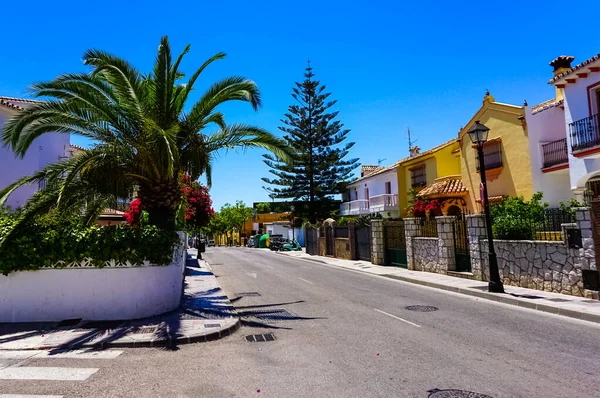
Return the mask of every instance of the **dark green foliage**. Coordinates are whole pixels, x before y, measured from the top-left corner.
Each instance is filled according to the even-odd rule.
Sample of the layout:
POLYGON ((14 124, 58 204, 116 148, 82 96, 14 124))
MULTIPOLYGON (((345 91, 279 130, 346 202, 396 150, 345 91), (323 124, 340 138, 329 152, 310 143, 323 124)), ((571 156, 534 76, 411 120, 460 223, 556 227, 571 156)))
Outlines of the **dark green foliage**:
POLYGON ((256 204, 256 210, 258 214, 263 214, 272 212, 271 211, 271 205, 270 203, 262 202, 264 203, 260 203, 256 204))
POLYGON ((490 208, 493 221, 492 227, 494 239, 526 240, 535 239, 533 226, 543 223, 546 209, 549 203, 542 203, 543 194, 539 192, 532 196, 529 201, 525 201, 524 196, 512 197, 503 199, 500 203, 494 204, 490 208))
POLYGON ((276 198, 290 198, 296 201, 307 201, 309 205, 308 214, 313 224, 319 218, 325 218, 329 215, 320 204, 325 201, 331 201, 334 195, 340 194, 345 191, 347 182, 353 177, 352 172, 359 164, 357 159, 344 160, 355 142, 344 143, 350 130, 346 129, 339 120, 335 120, 339 112, 327 112, 337 101, 328 99, 331 93, 325 93, 326 87, 317 80, 313 80, 312 68, 308 66, 304 75, 306 79, 301 83, 297 82, 292 95, 296 103, 291 105, 281 121, 285 125, 279 128, 285 133, 284 139, 297 153, 292 164, 282 163, 273 156, 266 153, 264 162, 271 168, 270 172, 277 178, 271 179, 263 177, 263 181, 276 186, 273 190, 276 198))
MULTIPOLYGON (((145 260, 158 265, 166 265, 170 263, 174 247, 178 242, 178 236, 176 232, 160 229, 155 226, 147 226, 140 228, 125 226, 100 227, 95 225, 86 227, 79 216, 72 214, 61 214, 52 212, 20 226, 16 233, 12 234, 4 247, 0 256, 0 272, 5 275, 15 271, 36 270, 43 266, 51 266, 62 260, 67 264, 89 258, 95 266, 102 267, 106 261, 113 260, 123 262, 140 263, 145 260)), ((16 216, 0 216, 0 241, 8 232, 16 222, 16 216)))

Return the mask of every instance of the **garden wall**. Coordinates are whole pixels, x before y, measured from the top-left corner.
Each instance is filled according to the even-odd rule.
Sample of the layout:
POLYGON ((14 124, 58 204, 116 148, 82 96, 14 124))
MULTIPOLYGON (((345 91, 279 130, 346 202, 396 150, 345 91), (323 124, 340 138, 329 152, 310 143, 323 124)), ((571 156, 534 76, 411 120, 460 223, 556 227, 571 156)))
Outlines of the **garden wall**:
POLYGON ((7 276, 0 275, 0 323, 56 321, 80 318, 90 320, 121 320, 141 318, 156 315, 176 309, 180 303, 183 285, 183 274, 186 258, 185 236, 180 234, 183 238, 180 246, 175 249, 172 263, 166 266, 120 264, 99 268, 78 264, 72 265, 67 268, 48 268, 35 271, 23 271, 11 273, 7 276))
POLYGON ((412 269, 419 271, 423 271, 439 273, 447 273, 442 268, 439 262, 438 251, 438 238, 418 237, 414 237, 412 240, 412 269))
POLYGON ((351 254, 350 247, 349 238, 335 238, 335 257, 337 258, 349 260, 351 259, 351 254))

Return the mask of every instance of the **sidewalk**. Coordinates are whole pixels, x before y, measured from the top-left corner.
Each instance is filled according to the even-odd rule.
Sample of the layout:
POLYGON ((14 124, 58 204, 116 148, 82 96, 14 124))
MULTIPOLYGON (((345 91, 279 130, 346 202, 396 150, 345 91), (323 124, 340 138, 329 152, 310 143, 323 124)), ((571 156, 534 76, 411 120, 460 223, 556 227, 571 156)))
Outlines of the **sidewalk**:
POLYGON ((409 270, 397 267, 375 265, 367 261, 355 260, 349 260, 320 256, 313 256, 303 252, 276 252, 280 254, 339 267, 352 270, 381 276, 402 281, 487 299, 508 304, 593 322, 600 323, 600 300, 594 300, 567 295, 511 286, 505 286, 505 294, 487 293, 488 282, 473 280, 433 273, 409 270))
POLYGON ((173 347, 179 344, 210 341, 229 335, 239 328, 240 320, 228 298, 222 290, 206 261, 195 259, 196 251, 192 249, 188 253, 195 257, 188 258, 184 286, 184 295, 179 309, 166 314, 143 319, 124 321, 99 321, 75 320, 56 323, 0 324, 0 350, 34 350, 47 349, 59 351, 81 348, 90 348, 101 349, 111 347, 143 347, 164 346, 173 347))

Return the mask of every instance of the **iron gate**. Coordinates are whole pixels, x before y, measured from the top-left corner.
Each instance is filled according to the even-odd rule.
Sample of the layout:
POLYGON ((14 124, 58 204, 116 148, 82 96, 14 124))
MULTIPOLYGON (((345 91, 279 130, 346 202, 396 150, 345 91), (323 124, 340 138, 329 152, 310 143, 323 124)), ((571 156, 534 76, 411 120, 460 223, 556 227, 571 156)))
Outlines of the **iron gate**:
POLYGON ((371 261, 371 246, 372 240, 371 229, 369 225, 365 225, 361 226, 357 226, 356 231, 355 229, 357 244, 357 252, 359 260, 371 261))
POLYGON ((385 265, 391 265, 406 268, 407 265, 406 243, 404 221, 399 222, 395 222, 392 224, 388 224, 384 223, 383 228, 384 235, 385 253, 384 261, 385 265))
POLYGON ((457 216, 453 223, 452 222, 453 227, 454 245, 455 253, 456 271, 461 272, 471 272, 470 247, 469 245, 467 221, 464 214, 462 214, 457 216))
POLYGON ((325 226, 326 253, 324 253, 328 256, 334 256, 335 254, 335 229, 331 226, 327 226, 326 228, 325 226))
POLYGON ((305 231, 306 231, 306 252, 311 255, 317 255, 319 254, 318 245, 318 238, 317 229, 311 227, 307 227, 305 231))

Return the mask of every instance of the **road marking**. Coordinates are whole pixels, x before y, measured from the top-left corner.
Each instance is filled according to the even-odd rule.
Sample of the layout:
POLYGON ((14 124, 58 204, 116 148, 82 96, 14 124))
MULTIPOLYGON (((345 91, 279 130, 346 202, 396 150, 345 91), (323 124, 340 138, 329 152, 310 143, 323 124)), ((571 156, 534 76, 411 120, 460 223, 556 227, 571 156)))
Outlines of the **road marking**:
POLYGON ((245 274, 251 277, 256 279, 257 278, 257 274, 255 273, 247 273, 245 274))
POLYGON ((299 277, 297 278, 305 282, 310 284, 314 284, 314 283, 305 279, 299 277))
POLYGON ((269 265, 264 264, 266 265, 266 266, 272 269, 274 269, 274 267, 269 265))
POLYGON ((37 358, 58 358, 81 359, 114 359, 123 353, 123 351, 115 350, 98 351, 84 350, 79 350, 67 351, 54 354, 47 350, 16 350, 12 351, 0 351, 0 359, 14 359, 19 360, 27 359, 32 357, 37 358))
POLYGON ((0 351, 0 359, 26 359, 42 352, 43 351, 35 350, 19 350, 11 351, 13 350, 10 350, 6 351, 0 351))
POLYGON ((378 309, 373 309, 376 311, 383 314, 388 316, 406 323, 416 327, 421 327, 421 326, 409 321, 396 316, 380 310, 378 309))
POLYGON ((55 367, 10 367, 0 370, 0 380, 41 380, 64 381, 84 381, 99 370, 99 368, 77 368, 55 367))
POLYGON ((0 398, 63 398, 63 395, 35 395, 15 394, 0 394, 0 398))

